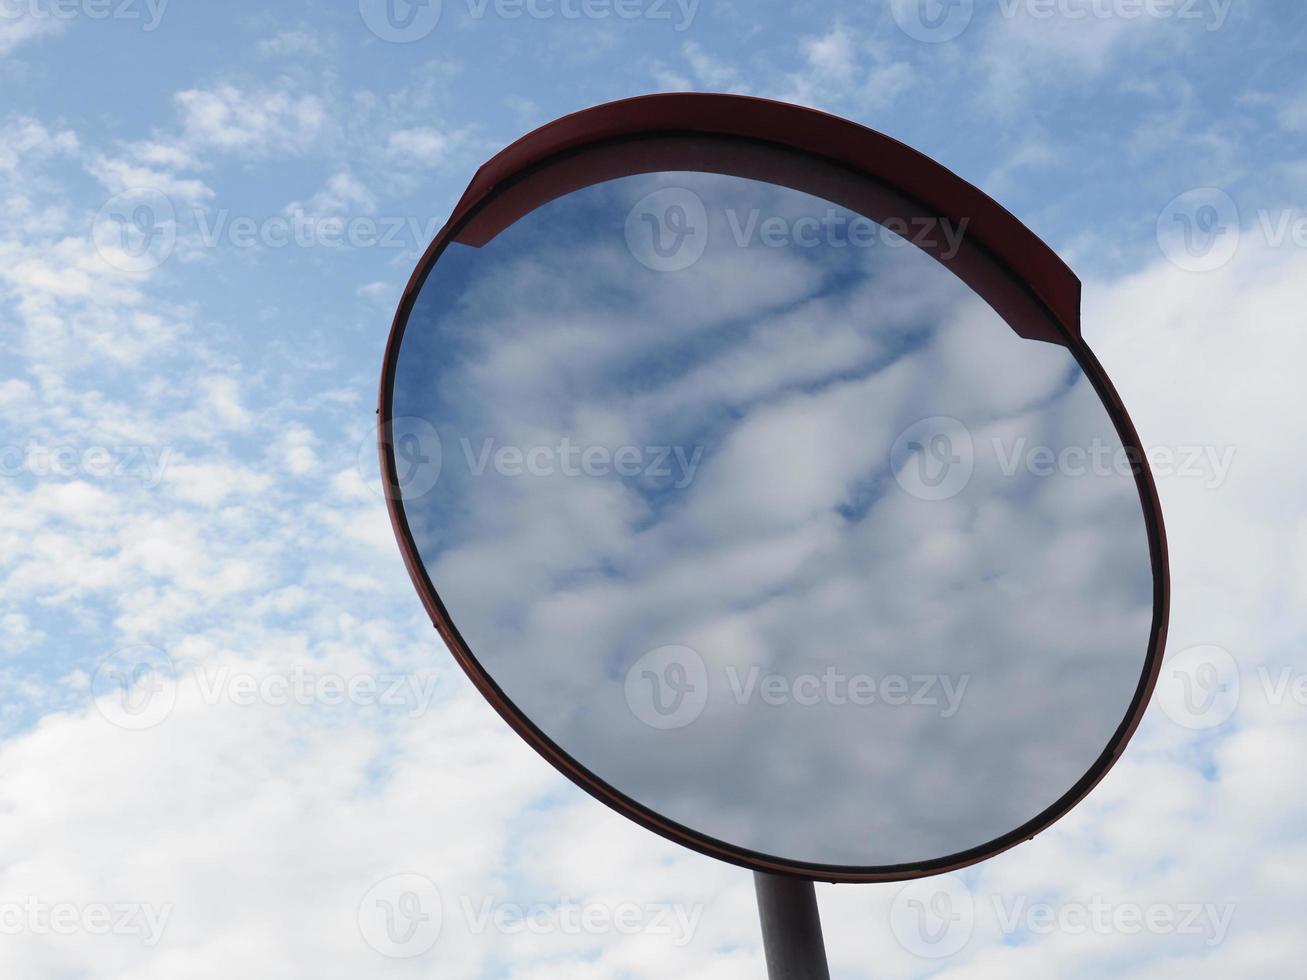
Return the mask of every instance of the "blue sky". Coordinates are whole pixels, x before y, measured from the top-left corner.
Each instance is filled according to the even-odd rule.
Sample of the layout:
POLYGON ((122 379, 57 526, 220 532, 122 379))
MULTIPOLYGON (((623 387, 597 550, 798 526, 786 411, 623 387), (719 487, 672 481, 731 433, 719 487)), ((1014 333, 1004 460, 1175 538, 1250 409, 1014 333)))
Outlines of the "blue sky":
POLYGON ((837 976, 1217 977, 1296 973, 1303 892, 1304 567, 1304 431, 1302 285, 1307 275, 1307 84, 1300 67, 1307 10, 1294 2, 1096 2, 728 4, 602 6, 443 3, 416 11, 424 37, 401 43, 378 36, 375 4, 140 4, 6 0, 0 7, 0 673, 1 973, 45 977, 367 976, 728 978, 758 976, 763 968, 749 876, 653 838, 588 799, 515 739, 454 667, 411 594, 376 487, 371 430, 382 343, 410 268, 482 160, 535 125, 596 102, 667 89, 726 90, 790 99, 853 118, 915 146, 995 196, 1063 255, 1085 281, 1085 336, 1112 373, 1156 462, 1174 564, 1171 654, 1155 702, 1124 759, 1081 807, 1049 832, 977 869, 912 886, 819 889, 837 976), (124 704, 114 685, 145 661, 164 682, 124 704), (156 225, 130 225, 143 203, 156 225))

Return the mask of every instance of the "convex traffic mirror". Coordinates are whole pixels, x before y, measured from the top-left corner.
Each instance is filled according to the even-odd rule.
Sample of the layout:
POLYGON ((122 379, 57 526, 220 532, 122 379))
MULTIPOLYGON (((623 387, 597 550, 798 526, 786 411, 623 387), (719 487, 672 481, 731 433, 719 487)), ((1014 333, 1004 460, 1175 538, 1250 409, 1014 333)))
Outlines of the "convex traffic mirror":
POLYGON ((1167 610, 1165 548, 1155 491, 1131 421, 1078 330, 1079 282, 1054 254, 994 201, 917 152, 854 124, 793 106, 734 96, 668 95, 601 106, 542 128, 486 164, 417 268, 396 317, 383 369, 381 447, 391 515, 413 579, 441 635, 480 690, 526 740, 585 790, 647 827, 698 850, 762 871, 847 881, 907 878, 973 863, 1031 836, 1069 810, 1109 768, 1137 723, 1158 671, 1167 610))

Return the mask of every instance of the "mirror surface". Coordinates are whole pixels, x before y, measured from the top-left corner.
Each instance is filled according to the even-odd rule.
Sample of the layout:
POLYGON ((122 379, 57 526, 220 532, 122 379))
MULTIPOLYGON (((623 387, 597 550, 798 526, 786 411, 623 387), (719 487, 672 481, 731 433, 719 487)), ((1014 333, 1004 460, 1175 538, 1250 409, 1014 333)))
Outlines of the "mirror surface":
MULTIPOLYGON (((530 212, 479 247, 451 243, 421 287, 398 350, 391 407, 403 510, 423 565, 466 645, 505 695, 564 752, 624 795, 692 831, 754 852, 810 864, 873 867, 937 860, 990 842, 1042 814, 1093 767, 1126 717, 1144 671, 1153 617, 1153 574, 1140 495, 1114 424, 1068 347, 1021 338, 940 261, 871 220, 807 193, 742 177, 683 171, 621 177, 571 192, 530 212)), ((949 255, 964 229, 938 224, 908 231, 949 255)))

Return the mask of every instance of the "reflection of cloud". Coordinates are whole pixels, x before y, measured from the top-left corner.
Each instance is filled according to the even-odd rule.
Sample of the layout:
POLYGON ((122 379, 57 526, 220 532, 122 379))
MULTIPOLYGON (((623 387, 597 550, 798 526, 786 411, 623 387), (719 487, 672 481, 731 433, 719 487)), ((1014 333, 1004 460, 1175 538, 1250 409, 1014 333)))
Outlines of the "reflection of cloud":
POLYGON ((995 452, 979 451, 966 490, 942 502, 905 495, 888 473, 890 444, 913 421, 939 414, 962 420, 980 448, 1022 437, 1037 445, 1117 444, 1109 419, 1064 348, 1021 340, 934 260, 910 248, 739 248, 716 219, 704 259, 680 273, 651 273, 624 251, 621 216, 659 181, 692 185, 715 214, 747 203, 790 218, 825 203, 738 179, 680 175, 620 179, 547 205, 479 251, 452 249, 429 279, 406 334, 394 412, 433 419, 448 449, 440 486, 407 509, 427 565, 457 626, 497 682, 561 747, 635 799, 695 829, 761 851, 821 863, 881 864, 934 858, 983 843, 1030 819, 1067 791, 1105 749, 1137 686, 1151 622, 1151 574, 1138 497, 1132 479, 1009 476, 995 452), (558 444, 704 447, 697 477, 682 489, 640 479, 513 475, 449 464, 449 445, 488 438, 521 449, 558 444), (837 670, 874 677, 937 674, 967 685, 959 711, 947 718, 925 706, 738 702, 730 682, 754 670, 789 678, 837 670), (639 722, 623 694, 629 666, 648 651, 678 643, 699 652, 709 669, 710 703, 693 724, 664 731, 639 722))

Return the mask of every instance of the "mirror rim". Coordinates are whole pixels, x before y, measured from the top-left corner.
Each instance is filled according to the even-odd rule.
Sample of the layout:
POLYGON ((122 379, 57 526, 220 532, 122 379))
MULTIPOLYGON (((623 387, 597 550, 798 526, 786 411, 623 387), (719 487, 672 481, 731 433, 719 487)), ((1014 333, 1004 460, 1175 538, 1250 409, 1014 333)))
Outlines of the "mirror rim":
MULTIPOLYGON (((1163 518, 1154 478, 1135 427, 1108 376, 1080 334, 1080 281, 1055 253, 1001 205, 930 158, 889 137, 847 120, 805 107, 746 96, 705 93, 675 93, 643 96, 600 105, 554 120, 516 141, 481 167, 417 265, 400 300, 385 349, 378 406, 378 446, 386 507, 409 575, 436 629, 472 683, 518 735, 572 782, 614 810, 659 835, 696 851, 752 870, 828 882, 902 881, 958 870, 994 856, 1042 832, 1075 807, 1111 769, 1139 725, 1159 676, 1164 652, 1170 604, 1169 566, 1163 518), (505 694, 462 639, 424 567, 404 512, 391 426, 395 377, 404 331, 421 288, 444 250, 505 188, 519 186, 544 168, 573 168, 589 149, 626 140, 685 135, 732 138, 764 146, 787 148, 840 167, 885 186, 942 220, 967 221, 966 238, 988 256, 986 276, 966 283, 992 305, 1016 287, 1049 318, 1095 390, 1135 466, 1135 481, 1142 507, 1153 574, 1153 620, 1140 680, 1124 719, 1095 763, 1054 803, 1018 827, 981 845, 925 861, 873 867, 817 864, 768 855, 713 838, 663 816, 597 777, 548 737, 505 694)), ((567 192, 546 180, 527 211, 567 192)))

